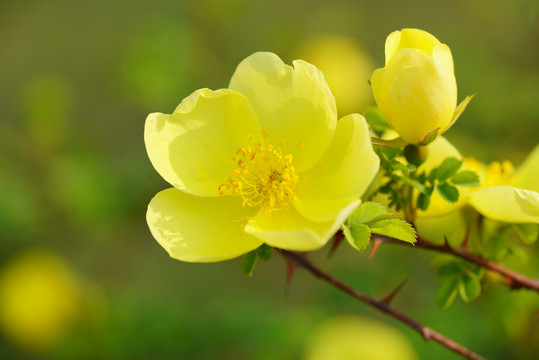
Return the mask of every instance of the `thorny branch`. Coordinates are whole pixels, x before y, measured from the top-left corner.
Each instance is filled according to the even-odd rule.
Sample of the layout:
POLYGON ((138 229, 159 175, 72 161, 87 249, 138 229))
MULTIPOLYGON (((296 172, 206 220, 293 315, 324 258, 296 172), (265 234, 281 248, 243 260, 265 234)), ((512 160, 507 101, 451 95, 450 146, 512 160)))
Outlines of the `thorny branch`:
MULTIPOLYGON (((521 274, 508 269, 496 263, 487 260, 478 255, 474 254, 463 248, 456 248, 452 247, 448 244, 440 245, 434 244, 421 238, 417 238, 417 242, 413 245, 416 247, 435 251, 452 255, 476 264, 484 268, 497 273, 504 277, 506 282, 511 289, 527 288, 535 291, 539 293, 539 281, 527 277, 521 274)), ((374 244, 378 241, 408 245, 408 244, 393 238, 379 235, 373 238, 374 244)))
POLYGON ((460 344, 421 324, 402 313, 391 307, 388 299, 378 300, 368 295, 358 291, 326 273, 311 262, 307 258, 304 254, 285 250, 280 250, 287 260, 291 260, 297 265, 305 269, 317 277, 325 281, 353 297, 399 320, 417 331, 427 341, 432 340, 436 341, 447 348, 471 360, 485 360, 484 358, 474 353, 460 344))

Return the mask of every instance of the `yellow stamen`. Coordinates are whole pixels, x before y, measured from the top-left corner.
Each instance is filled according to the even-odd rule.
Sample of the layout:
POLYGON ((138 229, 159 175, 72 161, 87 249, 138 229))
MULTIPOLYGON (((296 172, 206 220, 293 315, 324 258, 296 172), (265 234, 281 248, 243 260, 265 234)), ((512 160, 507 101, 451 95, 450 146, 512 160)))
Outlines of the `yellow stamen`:
POLYGON ((269 134, 262 129, 262 134, 265 139, 263 144, 254 141, 253 135, 246 137, 253 145, 238 150, 233 158, 238 167, 232 171, 229 178, 218 187, 220 195, 240 195, 243 200, 241 205, 245 206, 261 208, 266 217, 272 211, 288 208, 289 202, 298 200, 294 190, 299 178, 293 166, 293 158, 291 154, 284 155, 280 147, 275 147, 268 143, 269 134))

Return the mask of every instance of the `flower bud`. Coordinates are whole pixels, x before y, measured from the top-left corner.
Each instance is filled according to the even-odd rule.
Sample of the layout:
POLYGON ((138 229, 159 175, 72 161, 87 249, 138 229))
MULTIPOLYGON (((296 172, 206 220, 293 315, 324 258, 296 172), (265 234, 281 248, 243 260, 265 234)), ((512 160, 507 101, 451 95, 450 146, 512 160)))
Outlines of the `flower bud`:
POLYGON ((376 70, 371 77, 371 85, 376 102, 380 110, 388 122, 399 134, 406 141, 413 144, 421 144, 430 133, 429 139, 434 140, 436 132, 441 135, 452 123, 456 112, 457 90, 452 55, 448 46, 439 42, 433 35, 418 29, 404 29, 392 33, 387 37, 385 45, 385 54, 386 58, 385 67, 376 70))

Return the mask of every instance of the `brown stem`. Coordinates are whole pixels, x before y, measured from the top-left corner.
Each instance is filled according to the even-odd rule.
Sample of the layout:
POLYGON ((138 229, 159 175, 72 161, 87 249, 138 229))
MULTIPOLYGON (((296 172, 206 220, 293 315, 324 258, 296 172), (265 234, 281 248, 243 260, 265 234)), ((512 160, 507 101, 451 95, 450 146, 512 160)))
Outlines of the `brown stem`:
MULTIPOLYGON (((497 273, 503 276, 511 289, 527 288, 539 292, 539 281, 527 277, 521 274, 508 269, 500 265, 487 260, 464 249, 460 248, 453 248, 448 244, 440 245, 434 244, 418 237, 414 247, 416 247, 448 254, 458 257, 497 273)), ((379 235, 376 235, 376 239, 379 239, 385 242, 403 244, 408 244, 393 238, 379 235)))
POLYGON ((291 259, 298 265, 309 271, 315 276, 325 281, 353 297, 399 320, 417 331, 427 341, 432 339, 449 349, 469 359, 476 360, 485 360, 484 358, 476 354, 454 341, 445 337, 437 332, 419 323, 393 308, 386 302, 374 298, 358 291, 326 273, 319 268, 307 259, 305 255, 300 253, 284 250, 280 250, 286 258, 291 259))

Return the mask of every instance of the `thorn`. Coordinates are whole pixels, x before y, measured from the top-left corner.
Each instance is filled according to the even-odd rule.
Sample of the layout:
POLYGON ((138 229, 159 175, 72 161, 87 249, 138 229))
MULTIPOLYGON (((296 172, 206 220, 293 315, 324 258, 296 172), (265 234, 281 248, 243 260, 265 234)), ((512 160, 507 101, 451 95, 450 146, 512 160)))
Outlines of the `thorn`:
POLYGON ((289 297, 290 290, 290 286, 292 278, 293 275, 296 268, 296 266, 292 259, 286 257, 286 261, 287 275, 285 289, 285 295, 289 297))
POLYGON ((369 259, 373 257, 375 253, 383 242, 384 241, 380 239, 376 239, 373 241, 373 245, 372 247, 369 255, 369 259))
POLYGON ((394 290, 385 297, 384 298, 379 301, 381 301, 386 304, 389 305, 394 298, 404 286, 407 282, 407 280, 405 280, 399 284, 394 290))
POLYGON ((447 236, 444 235, 444 243, 443 247, 449 250, 453 249, 452 248, 450 244, 449 243, 447 236))
POLYGON ((344 235, 340 232, 339 232, 335 234, 334 240, 331 247, 329 252, 328 253, 328 259, 332 257, 337 249, 344 239, 344 235))

